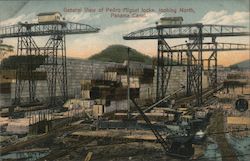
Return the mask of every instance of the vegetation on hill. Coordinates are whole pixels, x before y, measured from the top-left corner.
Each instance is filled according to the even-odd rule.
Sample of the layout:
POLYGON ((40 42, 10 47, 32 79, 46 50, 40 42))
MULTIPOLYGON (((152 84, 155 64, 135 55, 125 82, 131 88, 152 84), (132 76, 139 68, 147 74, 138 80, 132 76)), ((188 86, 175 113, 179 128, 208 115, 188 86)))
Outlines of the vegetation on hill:
MULTIPOLYGON (((128 48, 127 46, 121 45, 112 45, 103 50, 101 52, 94 55, 88 58, 90 60, 95 60, 107 62, 112 62, 123 63, 126 59, 127 61, 128 48)), ((130 59, 131 61, 135 61, 142 62, 146 64, 152 64, 152 59, 151 57, 139 52, 134 49, 131 49, 130 52, 130 59)))

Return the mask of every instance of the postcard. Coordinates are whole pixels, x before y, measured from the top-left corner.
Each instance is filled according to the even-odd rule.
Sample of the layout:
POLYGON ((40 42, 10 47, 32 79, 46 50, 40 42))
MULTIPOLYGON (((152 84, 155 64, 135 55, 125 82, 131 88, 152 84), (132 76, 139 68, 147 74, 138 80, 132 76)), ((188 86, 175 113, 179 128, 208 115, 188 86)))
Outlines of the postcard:
POLYGON ((250 47, 250 0, 244 0, 132 0, 0 0, 0 160, 5 161, 149 161, 181 161, 188 160, 221 161, 250 161, 250 47))

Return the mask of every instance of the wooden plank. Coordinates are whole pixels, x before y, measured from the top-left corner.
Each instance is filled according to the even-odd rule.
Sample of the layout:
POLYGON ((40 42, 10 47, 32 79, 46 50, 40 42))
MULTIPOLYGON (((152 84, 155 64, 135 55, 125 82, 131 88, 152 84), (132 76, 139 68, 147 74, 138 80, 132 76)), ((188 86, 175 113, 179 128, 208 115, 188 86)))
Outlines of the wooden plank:
POLYGON ((85 159, 83 160, 86 161, 90 161, 91 157, 92 159, 93 152, 88 152, 88 153, 85 159))
POLYGON ((229 124, 233 125, 231 124, 240 125, 250 125, 250 118, 246 117, 227 117, 227 124, 231 125, 229 124))
POLYGON ((140 140, 155 141, 156 139, 156 138, 151 131, 139 130, 124 130, 118 129, 120 130, 107 130, 89 131, 79 131, 72 133, 72 135, 88 137, 97 137, 104 138, 102 137, 111 138, 121 138, 125 139, 140 140))

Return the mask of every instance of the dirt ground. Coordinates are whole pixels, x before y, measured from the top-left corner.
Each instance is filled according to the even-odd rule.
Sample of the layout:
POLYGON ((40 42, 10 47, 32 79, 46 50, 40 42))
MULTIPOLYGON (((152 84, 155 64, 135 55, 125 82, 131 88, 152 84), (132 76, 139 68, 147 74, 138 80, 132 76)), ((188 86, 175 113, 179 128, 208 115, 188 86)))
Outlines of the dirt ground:
POLYGON ((45 161, 43 160, 52 161, 84 161, 85 157, 87 156, 88 152, 92 152, 93 154, 90 161, 125 161, 129 160, 138 161, 163 161, 167 160, 172 161, 178 161, 178 159, 174 159, 165 155, 160 144, 153 141, 143 141, 130 139, 118 138, 110 138, 94 137, 82 136, 70 135, 77 131, 90 131, 91 129, 90 124, 80 124, 69 127, 63 127, 48 134, 48 136, 43 136, 43 140, 41 141, 36 140, 34 143, 27 143, 18 147, 22 149, 43 148, 48 148, 52 151, 48 155, 44 157, 39 159, 39 161, 45 161))

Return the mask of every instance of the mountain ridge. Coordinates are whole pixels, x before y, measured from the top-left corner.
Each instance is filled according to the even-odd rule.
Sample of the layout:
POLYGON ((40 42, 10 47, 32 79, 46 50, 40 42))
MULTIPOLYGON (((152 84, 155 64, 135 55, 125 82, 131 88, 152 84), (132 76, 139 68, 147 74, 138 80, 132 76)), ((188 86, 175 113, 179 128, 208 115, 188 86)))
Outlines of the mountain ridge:
POLYGON ((243 60, 243 61, 236 63, 232 65, 230 65, 231 68, 235 68, 246 69, 250 69, 250 60, 243 60))
MULTIPOLYGON (((127 61, 128 47, 123 45, 117 44, 113 45, 111 45, 104 49, 100 52, 89 57, 88 60, 95 60, 107 62, 112 62, 123 63, 126 59, 127 61)), ((152 57, 149 56, 138 51, 134 49, 130 48, 130 51, 129 56, 131 61, 136 61, 151 65, 152 63, 152 57)))

